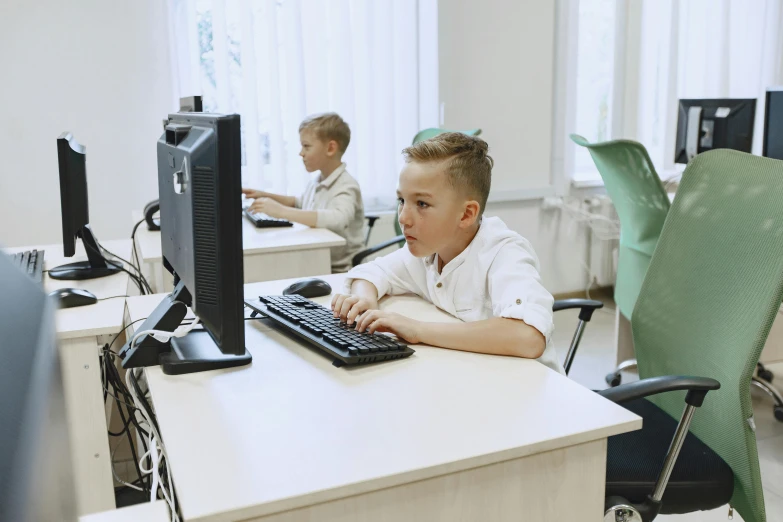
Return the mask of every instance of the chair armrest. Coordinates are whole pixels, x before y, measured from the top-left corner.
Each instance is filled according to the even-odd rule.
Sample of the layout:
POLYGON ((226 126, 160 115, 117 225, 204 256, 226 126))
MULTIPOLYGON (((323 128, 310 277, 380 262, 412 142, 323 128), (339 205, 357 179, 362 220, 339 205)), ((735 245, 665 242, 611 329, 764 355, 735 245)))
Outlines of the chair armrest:
POLYGON ((380 219, 380 216, 374 215, 369 215, 365 214, 365 218, 368 222, 368 227, 372 228, 377 220, 380 219))
POLYGON ((555 312, 563 310, 580 308, 579 320, 590 321, 592 315, 595 310, 603 308, 604 304, 600 301, 594 300, 573 298, 575 299, 564 299, 555 301, 553 305, 553 311, 555 312))
POLYGON ((405 242, 405 235, 401 235, 359 252, 352 258, 352 266, 356 266, 362 262, 367 257, 393 245, 397 244, 401 244, 405 242))
POLYGON ((641 380, 598 391, 600 395, 614 402, 619 403, 671 391, 687 390, 686 403, 693 406, 700 407, 708 391, 719 389, 721 385, 717 380, 710 378, 690 376, 661 376, 641 380))

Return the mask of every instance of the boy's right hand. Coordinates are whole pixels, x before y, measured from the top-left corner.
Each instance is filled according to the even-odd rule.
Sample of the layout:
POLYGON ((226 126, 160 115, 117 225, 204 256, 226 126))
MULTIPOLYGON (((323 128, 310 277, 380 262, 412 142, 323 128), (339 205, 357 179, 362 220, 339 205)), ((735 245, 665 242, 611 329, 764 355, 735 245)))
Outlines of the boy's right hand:
POLYGON ((378 309, 378 305, 377 301, 373 301, 364 297, 353 295, 336 294, 333 298, 331 304, 331 308, 334 313, 334 317, 338 317, 348 324, 354 323, 357 317, 366 311, 372 309, 378 309))
POLYGON ((250 199, 257 199, 263 197, 267 197, 267 194, 264 192, 259 190, 247 188, 242 188, 242 194, 246 197, 250 199))

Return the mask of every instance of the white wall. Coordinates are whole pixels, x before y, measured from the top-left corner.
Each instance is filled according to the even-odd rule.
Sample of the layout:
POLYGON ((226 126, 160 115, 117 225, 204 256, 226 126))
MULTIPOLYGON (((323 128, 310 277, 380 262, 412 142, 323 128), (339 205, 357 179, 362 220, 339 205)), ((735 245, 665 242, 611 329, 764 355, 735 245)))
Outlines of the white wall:
POLYGON ((489 0, 478 2, 474 0, 440 0, 439 5, 439 87, 444 116, 443 127, 453 129, 482 127, 485 140, 490 144, 496 164, 493 174, 493 192, 546 187, 551 184, 550 167, 554 80, 553 76, 555 9, 553 1, 519 0, 489 0))
POLYGON ((100 240, 130 236, 131 212, 157 196, 156 169, 156 141, 162 131, 162 119, 176 108, 170 78, 166 2, 159 0, 137 0, 125 2, 82 0, 76 2, 1 0, 0 5, 0 91, 0 221, 0 243, 10 246, 61 242, 59 191, 56 148, 56 137, 67 129, 87 148, 87 166, 91 222, 100 240))
MULTIPOLYGON (((443 127, 453 129, 481 127, 495 161, 492 194, 502 196, 509 191, 553 187, 556 183, 552 170, 555 108, 556 3, 552 1, 528 0, 439 0, 439 90, 444 109, 443 127)), ((514 202, 489 203, 485 214, 499 216, 510 227, 531 241, 539 257, 544 284, 553 294, 585 289, 588 271, 581 265, 587 258, 587 238, 584 228, 573 223, 558 210, 543 210, 540 199, 514 202)))

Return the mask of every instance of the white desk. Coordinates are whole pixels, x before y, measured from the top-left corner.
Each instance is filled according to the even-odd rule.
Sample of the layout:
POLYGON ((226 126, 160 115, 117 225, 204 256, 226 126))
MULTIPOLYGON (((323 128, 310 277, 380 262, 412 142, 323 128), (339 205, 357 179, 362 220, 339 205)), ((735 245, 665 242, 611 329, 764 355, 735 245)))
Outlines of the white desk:
MULTIPOLYGON (((258 229, 243 216, 244 281, 247 283, 283 279, 282 278, 315 276, 331 272, 331 261, 330 248, 345 245, 345 239, 329 230, 312 228, 297 224, 292 227, 258 229)), ((136 233, 136 246, 145 274, 155 292, 170 292, 173 287, 173 280, 169 273, 163 269, 160 231, 150 232, 145 223, 141 224, 136 233)), ((134 212, 134 219, 141 219, 141 214, 134 212)))
POLYGON ((165 501, 161 500, 138 504, 114 510, 79 517, 79 522, 167 522, 171 520, 168 507, 165 501))
MULTIPOLYGON (((80 515, 115 509, 106 416, 101 379, 101 369, 98 356, 100 347, 120 331, 124 325, 125 296, 98 302, 92 305, 58 310, 55 315, 61 356, 63 381, 72 449, 72 455, 77 493, 77 508, 80 515)), ((54 280, 44 273, 44 291, 49 292, 62 288, 83 288, 95 294, 98 299, 129 295, 132 285, 127 274, 123 272, 108 277, 79 281, 54 280)), ((8 253, 36 249, 45 251, 44 270, 68 263, 87 259, 82 243, 78 240, 75 257, 64 258, 62 245, 50 245, 9 248, 8 253)), ((131 250, 131 240, 103 241, 103 247, 128 260, 131 250)))
MULTIPOLYGON (((353 369, 335 368, 327 358, 258 321, 247 321, 246 345, 255 357, 251 366, 182 376, 167 376, 156 366, 144 371, 168 454, 182 513, 188 521, 259 520, 281 522, 484 520, 568 520, 601 521, 603 514, 607 437, 640 428, 642 419, 534 361, 418 346, 414 355, 406 359, 353 369)), ((416 296, 383 299, 381 307, 424 320, 457 321, 416 296)), ((163 296, 147 296, 128 299, 129 319, 146 317, 163 296)), ((245 285, 245 297, 279 293, 291 280, 245 285)), ((344 275, 322 276, 337 290, 344 275)))

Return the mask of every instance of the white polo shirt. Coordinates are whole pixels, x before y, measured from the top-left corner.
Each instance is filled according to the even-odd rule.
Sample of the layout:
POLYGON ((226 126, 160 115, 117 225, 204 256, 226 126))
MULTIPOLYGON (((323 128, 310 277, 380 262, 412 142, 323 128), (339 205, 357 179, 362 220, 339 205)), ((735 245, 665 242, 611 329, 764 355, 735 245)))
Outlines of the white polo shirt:
POLYGON ((379 296, 413 293, 429 301, 446 312, 467 322, 502 317, 521 320, 540 331, 546 337, 546 349, 538 361, 561 373, 565 374, 550 340, 553 328, 553 296, 542 286, 537 257, 530 243, 519 234, 511 230, 498 217, 484 217, 476 235, 468 247, 439 271, 437 254, 426 258, 418 258, 412 255, 406 246, 390 254, 354 268, 347 275, 345 293, 350 293, 351 282, 355 279, 366 279, 377 288, 379 296))
POLYGON ((302 196, 295 199, 295 207, 306 210, 315 210, 317 214, 316 227, 330 230, 346 239, 346 246, 330 248, 332 272, 345 272, 350 269, 353 256, 364 246, 364 210, 359 184, 346 170, 346 164, 344 162, 323 181, 319 181, 320 172, 309 182, 302 196))

